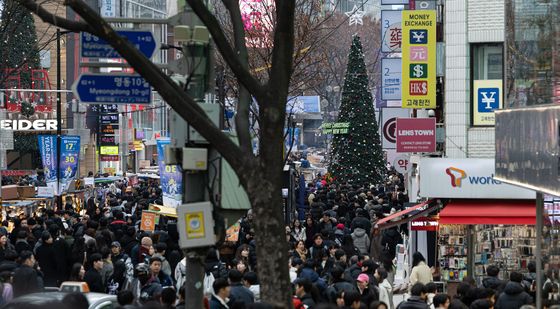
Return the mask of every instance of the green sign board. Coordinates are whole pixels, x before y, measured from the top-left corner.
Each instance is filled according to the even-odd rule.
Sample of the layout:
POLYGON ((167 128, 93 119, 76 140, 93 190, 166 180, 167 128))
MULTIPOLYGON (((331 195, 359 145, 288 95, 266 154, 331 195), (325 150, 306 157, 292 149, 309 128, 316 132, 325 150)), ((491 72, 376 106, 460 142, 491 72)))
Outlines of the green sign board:
POLYGON ((323 123, 321 127, 323 135, 324 134, 348 134, 349 127, 349 123, 347 122, 343 122, 345 123, 323 123))

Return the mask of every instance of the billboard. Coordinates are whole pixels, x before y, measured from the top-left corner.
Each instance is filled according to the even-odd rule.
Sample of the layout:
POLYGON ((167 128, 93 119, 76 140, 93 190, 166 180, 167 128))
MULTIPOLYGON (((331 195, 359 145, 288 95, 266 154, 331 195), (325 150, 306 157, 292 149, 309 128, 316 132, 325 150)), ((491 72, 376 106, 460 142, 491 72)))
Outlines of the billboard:
POLYGON ((560 124, 560 106, 554 105, 547 106, 495 111, 496 119, 495 127, 496 161, 496 179, 552 195, 560 196, 560 175, 559 166, 560 154, 559 150, 560 124))
POLYGON ((495 116, 494 111, 502 108, 503 103, 502 80, 473 80, 473 89, 472 93, 473 99, 473 126, 493 126, 495 123, 495 116))
POLYGON ((400 100, 401 98, 401 58, 382 58, 382 83, 381 96, 382 100, 400 100))
POLYGON ((402 11, 385 10, 381 10, 382 27, 382 31, 381 35, 382 39, 382 52, 401 52, 402 46, 402 11))
POLYGON ((452 198, 487 199, 535 199, 535 191, 523 189, 505 183, 495 178, 494 159, 459 159, 437 158, 422 158, 420 161, 420 196, 432 198, 452 198))
POLYGON ((401 118, 396 120, 396 146, 397 152, 436 152, 436 118, 401 118))
POLYGON ((321 113, 320 104, 320 96, 297 96, 288 98, 288 101, 286 107, 286 113, 290 114, 311 113, 321 113))
POLYGON ((381 111, 382 115, 381 118, 382 118, 380 126, 380 136, 382 136, 382 145, 383 149, 396 149, 396 122, 397 118, 408 118, 410 114, 410 110, 399 108, 383 108, 381 111))
POLYGON ((426 10, 416 11, 404 10, 402 13, 402 82, 403 87, 402 94, 402 108, 436 108, 436 12, 426 10))

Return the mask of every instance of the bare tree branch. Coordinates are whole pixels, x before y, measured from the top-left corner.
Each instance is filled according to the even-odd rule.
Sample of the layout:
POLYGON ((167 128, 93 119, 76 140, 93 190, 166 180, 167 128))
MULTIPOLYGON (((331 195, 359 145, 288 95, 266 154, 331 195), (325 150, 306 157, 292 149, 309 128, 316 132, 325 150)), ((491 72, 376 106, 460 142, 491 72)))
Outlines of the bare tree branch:
POLYGON ((34 0, 16 0, 22 5, 34 13, 45 22, 49 23, 55 26, 76 32, 85 31, 97 35, 95 29, 86 23, 75 21, 70 20, 53 14, 49 12, 34 0))
MULTIPOLYGON (((115 48, 131 66, 135 67, 140 74, 155 88, 162 97, 175 111, 212 144, 223 156, 230 164, 234 170, 239 171, 249 168, 253 164, 253 160, 246 160, 239 147, 228 137, 219 130, 209 119, 205 113, 192 98, 188 95, 155 65, 141 53, 127 40, 116 33, 109 24, 87 5, 81 0, 66 0, 66 5, 68 5, 90 25, 95 25, 93 31, 105 40, 115 48)), ((241 181, 246 183, 247 179, 240 178, 241 181)))
POLYGON ((203 2, 199 0, 186 0, 195 13, 206 26, 212 36, 212 38, 218 48, 224 59, 240 81, 249 91, 257 96, 261 96, 264 92, 264 87, 251 75, 249 71, 244 68, 243 64, 239 61, 238 56, 232 48, 227 39, 218 21, 203 2))
MULTIPOLYGON (((237 105, 237 110, 235 118, 236 130, 241 150, 248 154, 252 154, 251 139, 249 128, 249 106, 251 102, 251 96, 248 90, 244 87, 242 83, 238 82, 239 93, 237 105)), ((243 24, 238 0, 223 0, 223 2, 230 14, 231 24, 232 24, 235 48, 243 68, 248 72, 248 53, 246 45, 244 25, 243 24)))

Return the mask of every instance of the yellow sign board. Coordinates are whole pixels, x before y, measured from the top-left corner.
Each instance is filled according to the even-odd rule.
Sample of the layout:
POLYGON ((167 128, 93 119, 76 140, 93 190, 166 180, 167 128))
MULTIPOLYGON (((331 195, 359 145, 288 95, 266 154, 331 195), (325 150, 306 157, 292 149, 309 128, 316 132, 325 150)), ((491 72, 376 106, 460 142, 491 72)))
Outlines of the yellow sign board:
POLYGON ((495 125, 495 116, 494 111, 503 107, 503 101, 502 80, 475 80, 473 83, 473 126, 491 126, 495 125))
POLYGON ((117 146, 101 146, 100 149, 100 154, 105 155, 118 155, 119 153, 119 147, 117 146))
POLYGON ((404 10, 402 13, 402 108, 436 108, 436 12, 432 10, 404 10))
POLYGON ((196 212, 189 212, 185 214, 186 229, 187 239, 204 238, 205 236, 204 215, 204 211, 198 211, 196 212))

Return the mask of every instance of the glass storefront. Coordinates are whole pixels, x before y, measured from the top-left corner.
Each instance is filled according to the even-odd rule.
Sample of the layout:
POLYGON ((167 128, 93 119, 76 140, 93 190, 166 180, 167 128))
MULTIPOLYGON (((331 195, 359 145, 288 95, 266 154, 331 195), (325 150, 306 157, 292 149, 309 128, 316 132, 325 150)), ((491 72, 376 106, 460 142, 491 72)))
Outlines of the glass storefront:
POLYGON ((560 105, 560 0, 506 0, 506 46, 505 50, 506 56, 506 83, 505 92, 507 96, 504 108, 521 107, 556 103, 560 105))

